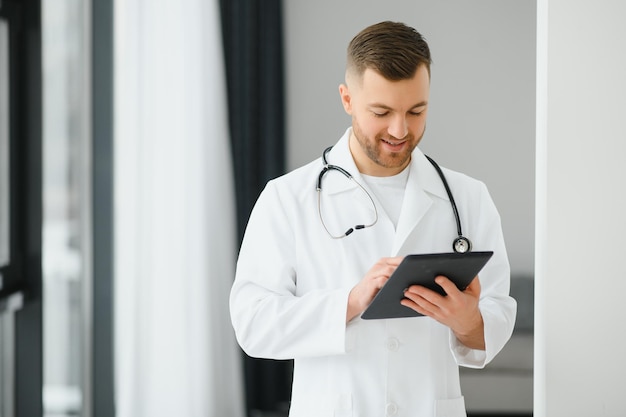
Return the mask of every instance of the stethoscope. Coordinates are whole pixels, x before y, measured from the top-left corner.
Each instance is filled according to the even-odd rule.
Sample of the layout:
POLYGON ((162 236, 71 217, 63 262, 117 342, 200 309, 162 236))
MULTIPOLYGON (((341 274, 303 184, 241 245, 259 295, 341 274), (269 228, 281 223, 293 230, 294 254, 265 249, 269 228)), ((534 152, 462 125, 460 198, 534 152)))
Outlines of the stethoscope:
MULTIPOLYGON (((375 202, 369 192, 357 181, 353 177, 349 172, 340 166, 329 164, 327 160, 327 154, 332 148, 332 146, 325 149, 322 155, 323 167, 318 177, 316 189, 318 196, 318 212, 322 225, 330 237, 334 239, 340 239, 348 236, 356 230, 360 230, 374 226, 378 220, 378 213, 375 202), (339 172, 352 181, 367 195, 374 208, 374 218, 372 222, 368 224, 358 224, 350 228, 343 235, 333 235, 328 229, 323 219, 321 207, 321 200, 322 180, 325 174, 332 170, 339 172)), ((444 186, 450 201, 455 219, 457 228, 457 236, 453 241, 452 247, 455 253, 465 253, 471 251, 472 244, 470 240, 463 236, 460 219, 455 201, 445 176, 437 163, 429 156, 425 155, 436 170, 444 186)))

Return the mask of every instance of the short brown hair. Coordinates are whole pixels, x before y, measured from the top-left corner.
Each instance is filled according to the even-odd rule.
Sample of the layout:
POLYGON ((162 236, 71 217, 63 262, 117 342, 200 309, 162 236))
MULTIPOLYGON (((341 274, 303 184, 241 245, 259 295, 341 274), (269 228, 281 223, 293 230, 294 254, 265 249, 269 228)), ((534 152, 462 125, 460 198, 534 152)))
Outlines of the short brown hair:
POLYGON ((412 78, 420 65, 425 65, 430 76, 431 57, 429 47, 423 36, 413 28, 398 22, 385 21, 370 26, 364 29, 353 38, 348 47, 347 54, 347 70, 355 72, 359 77, 369 68, 375 70, 388 80, 395 81, 412 78))

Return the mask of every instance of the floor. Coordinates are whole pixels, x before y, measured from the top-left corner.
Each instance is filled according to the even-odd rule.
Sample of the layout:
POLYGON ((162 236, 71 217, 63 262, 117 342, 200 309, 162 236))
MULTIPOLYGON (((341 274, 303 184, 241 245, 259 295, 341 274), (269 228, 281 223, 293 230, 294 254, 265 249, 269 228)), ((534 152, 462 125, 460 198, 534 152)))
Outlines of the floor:
MULTIPOLYGON (((494 413, 470 413, 469 411, 467 417, 533 417, 532 411, 531 413, 504 413, 500 412, 494 413)), ((264 412, 256 411, 248 417, 288 417, 288 412, 264 412)))

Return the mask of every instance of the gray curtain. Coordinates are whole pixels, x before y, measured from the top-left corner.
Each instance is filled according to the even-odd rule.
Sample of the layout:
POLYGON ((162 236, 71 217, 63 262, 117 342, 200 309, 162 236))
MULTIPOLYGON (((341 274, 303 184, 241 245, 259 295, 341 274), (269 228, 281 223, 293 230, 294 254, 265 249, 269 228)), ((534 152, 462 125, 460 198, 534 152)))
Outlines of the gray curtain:
MULTIPOLYGON (((222 24, 226 65, 229 118, 235 176, 238 235, 240 242, 252 207, 268 180, 284 173, 285 166, 284 91, 282 29, 282 11, 281 0, 221 0, 222 24)), ((287 408, 290 396, 292 367, 291 361, 275 361, 250 358, 244 355, 246 399, 248 415, 255 410, 266 411, 281 411, 287 408)))

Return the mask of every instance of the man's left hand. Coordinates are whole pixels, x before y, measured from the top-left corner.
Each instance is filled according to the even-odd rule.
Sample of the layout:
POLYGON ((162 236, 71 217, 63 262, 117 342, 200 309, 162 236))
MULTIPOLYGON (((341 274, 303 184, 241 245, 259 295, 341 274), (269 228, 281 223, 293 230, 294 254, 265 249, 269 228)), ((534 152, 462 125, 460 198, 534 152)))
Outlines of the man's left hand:
POLYGON ((434 280, 445 292, 448 296, 444 296, 423 286, 413 285, 405 291, 405 298, 401 302, 401 304, 434 319, 450 328, 462 344, 470 348, 484 350, 485 348, 483 319, 479 307, 479 301, 481 289, 478 277, 474 278, 464 291, 460 291, 453 282, 443 276, 439 276, 434 280))

